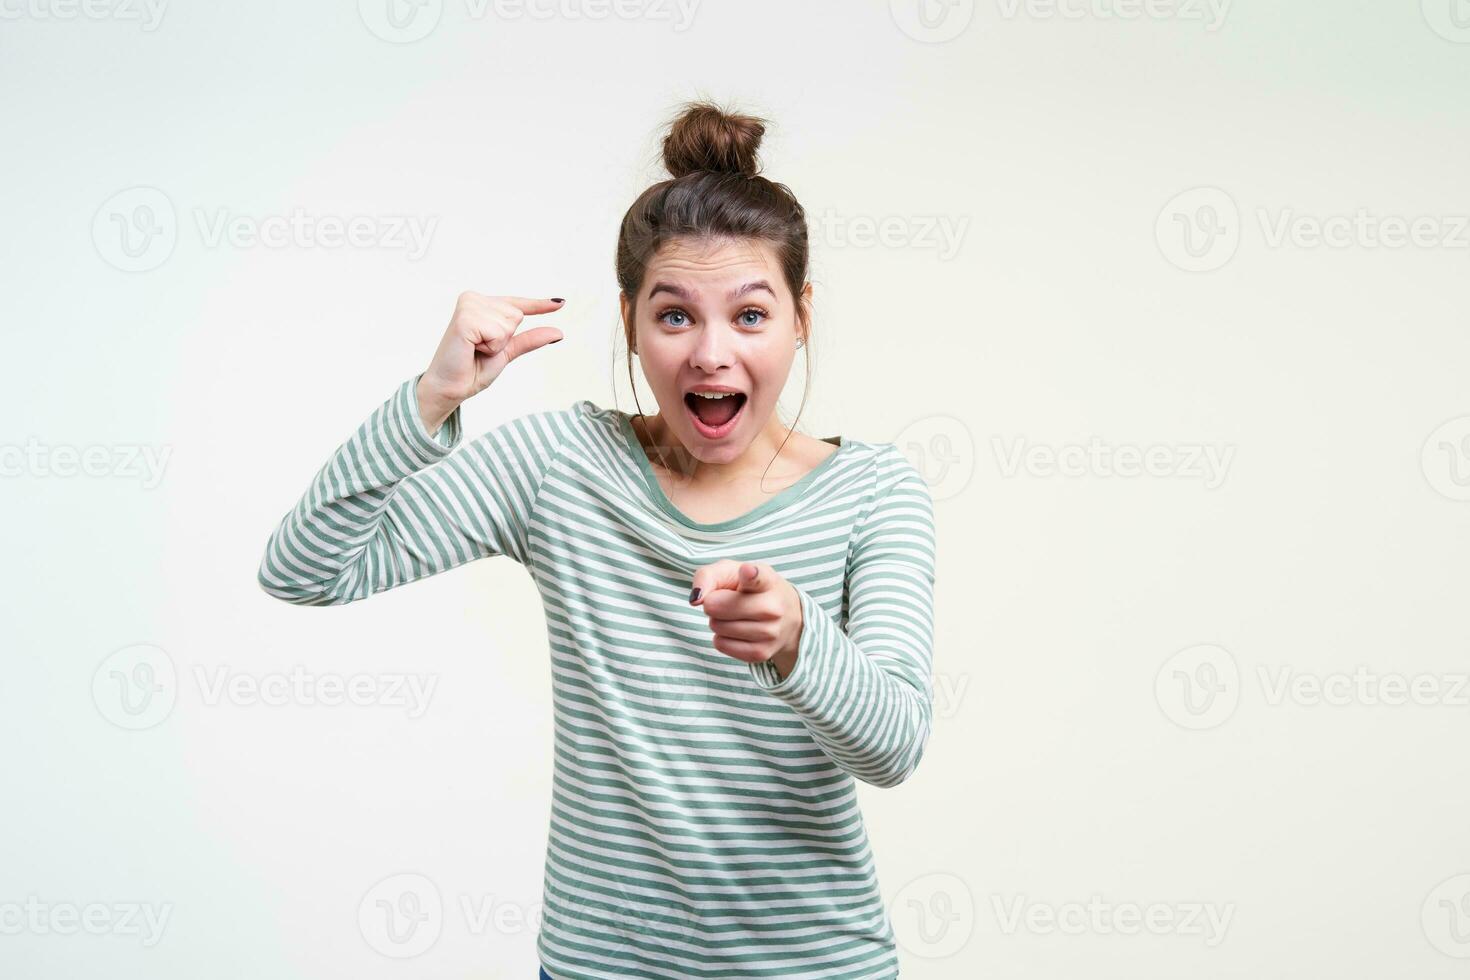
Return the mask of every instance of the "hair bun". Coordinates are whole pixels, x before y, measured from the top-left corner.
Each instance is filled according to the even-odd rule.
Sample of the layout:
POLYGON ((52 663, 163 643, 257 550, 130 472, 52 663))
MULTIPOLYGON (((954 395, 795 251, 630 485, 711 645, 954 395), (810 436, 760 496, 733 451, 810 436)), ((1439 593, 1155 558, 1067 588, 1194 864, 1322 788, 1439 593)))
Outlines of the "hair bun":
POLYGON ((726 112, 711 102, 693 102, 685 105, 672 123, 663 143, 663 157, 666 168, 675 179, 696 171, 740 174, 748 177, 755 176, 759 169, 757 154, 765 129, 765 120, 752 116, 726 112))

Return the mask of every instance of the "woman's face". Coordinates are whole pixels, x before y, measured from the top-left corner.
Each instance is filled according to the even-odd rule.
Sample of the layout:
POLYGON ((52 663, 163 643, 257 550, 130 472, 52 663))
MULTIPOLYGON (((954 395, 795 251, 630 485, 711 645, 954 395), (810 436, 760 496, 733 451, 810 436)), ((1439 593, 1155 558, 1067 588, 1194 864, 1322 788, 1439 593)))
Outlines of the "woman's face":
MULTIPOLYGON (((786 285, 773 248, 767 243, 721 239, 710 242, 682 238, 664 244, 649 263, 635 304, 634 346, 665 423, 663 438, 671 436, 701 462, 724 465, 740 458, 759 438, 777 444, 784 432, 773 413, 795 358, 797 336, 804 336, 797 314, 797 300, 786 285), (733 392, 720 400, 708 400, 695 393, 709 388, 733 392)), ((630 310, 626 295, 621 303, 626 323, 630 310)), ((809 301, 811 286, 807 283, 802 298, 809 301)))

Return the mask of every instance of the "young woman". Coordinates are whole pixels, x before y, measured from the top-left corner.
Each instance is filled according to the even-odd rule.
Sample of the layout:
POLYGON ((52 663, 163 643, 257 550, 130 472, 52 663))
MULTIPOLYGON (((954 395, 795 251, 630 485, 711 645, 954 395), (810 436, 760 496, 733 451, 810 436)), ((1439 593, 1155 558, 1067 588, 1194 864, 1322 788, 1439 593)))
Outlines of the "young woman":
POLYGON ((300 605, 342 605, 484 557, 505 554, 526 567, 542 595, 549 637, 555 723, 555 773, 538 950, 546 978, 896 977, 897 956, 853 782, 891 788, 908 777, 921 759, 931 727, 932 596, 936 558, 931 496, 918 472, 892 443, 804 436, 778 419, 776 401, 813 326, 805 213, 789 189, 756 173, 762 121, 694 102, 675 120, 662 148, 671 177, 648 188, 625 213, 615 254, 631 376, 635 353, 660 411, 635 416, 586 401, 516 416, 451 453, 461 443, 460 404, 489 386, 512 361, 563 338, 560 329, 524 320, 563 309, 563 300, 463 294, 428 368, 404 381, 333 455, 269 540, 258 577, 267 594, 300 605))

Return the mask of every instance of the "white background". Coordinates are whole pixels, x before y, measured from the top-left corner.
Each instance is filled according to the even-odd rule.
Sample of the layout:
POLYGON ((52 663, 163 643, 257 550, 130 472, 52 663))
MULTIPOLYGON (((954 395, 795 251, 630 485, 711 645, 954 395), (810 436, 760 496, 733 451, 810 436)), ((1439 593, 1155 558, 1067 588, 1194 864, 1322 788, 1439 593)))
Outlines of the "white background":
POLYGON ((659 128, 684 99, 705 96, 770 117, 765 173, 792 186, 812 217, 816 321, 804 432, 899 443, 932 480, 939 537, 936 725, 923 765, 902 787, 861 792, 907 978, 1459 978, 1470 954, 1466 770, 1470 425, 1467 193, 1470 9, 1460 0, 1186 3, 1118 4, 908 3, 530 4, 405 6, 396 30, 379 2, 124 5, 0 0, 1 215, 5 541, 0 836, 0 973, 7 977, 532 977, 552 771, 549 672, 540 600, 520 566, 488 560, 343 608, 294 608, 264 596, 254 578, 267 537, 335 447, 431 355, 459 291, 565 296, 564 341, 520 362, 463 413, 468 438, 513 415, 587 399, 631 410, 611 267, 619 218, 658 170, 659 128), (420 675, 436 683, 427 708, 209 698, 219 677, 261 680, 299 667, 316 677, 420 675), (444 904, 425 952, 397 959, 358 920, 383 880, 421 874, 444 904), (364 218, 380 237, 365 245, 213 238, 218 221, 267 228, 298 211, 313 221, 364 218), (131 729, 116 686, 142 658, 157 667, 154 717, 131 729), (35 925, 26 907, 105 907, 96 935, 35 925), (1096 441, 1107 453, 1161 446, 1154 472, 1130 476, 1073 450, 1096 441), (420 255, 393 243, 395 217, 433 228, 420 255), (1384 246, 1394 220, 1427 219, 1419 245, 1384 246), (169 916, 156 936, 120 911, 131 902, 169 916), (1156 932, 1118 928, 1116 911, 1158 915, 1156 932), (66 452, 92 448, 94 472, 64 475, 66 452), (1191 459, 1208 448, 1229 462, 1211 476, 1191 459), (1336 246, 1311 242, 1314 223, 1347 232, 1336 246), (1432 695, 1393 704, 1394 677, 1432 695), (136 449, 163 462, 153 477, 125 458, 136 449))

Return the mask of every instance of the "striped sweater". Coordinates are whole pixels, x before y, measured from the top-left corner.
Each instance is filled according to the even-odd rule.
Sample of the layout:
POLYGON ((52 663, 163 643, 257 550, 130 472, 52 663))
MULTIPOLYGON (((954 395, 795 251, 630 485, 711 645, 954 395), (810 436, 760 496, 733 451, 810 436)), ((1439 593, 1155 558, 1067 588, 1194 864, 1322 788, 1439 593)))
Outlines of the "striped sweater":
POLYGON ((685 517, 665 495, 625 413, 583 400, 561 409, 525 413, 468 442, 462 451, 459 409, 431 436, 417 413, 417 375, 404 381, 332 455, 270 537, 257 575, 267 594, 300 605, 342 605, 487 556, 506 555, 527 568, 542 596, 549 640, 554 712, 554 777, 538 953, 553 978, 886 978, 898 975, 896 950, 855 790, 855 780, 891 788, 915 771, 930 731, 935 537, 930 493, 918 471, 894 445, 833 437, 839 448, 799 481, 739 517, 708 524, 685 517), (795 667, 781 680, 769 663, 747 664, 716 651, 704 612, 687 601, 695 569, 724 558, 767 562, 797 589, 804 619, 795 667))

